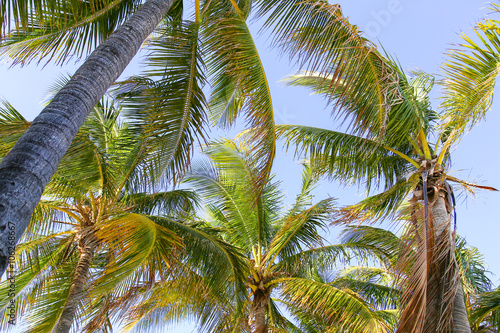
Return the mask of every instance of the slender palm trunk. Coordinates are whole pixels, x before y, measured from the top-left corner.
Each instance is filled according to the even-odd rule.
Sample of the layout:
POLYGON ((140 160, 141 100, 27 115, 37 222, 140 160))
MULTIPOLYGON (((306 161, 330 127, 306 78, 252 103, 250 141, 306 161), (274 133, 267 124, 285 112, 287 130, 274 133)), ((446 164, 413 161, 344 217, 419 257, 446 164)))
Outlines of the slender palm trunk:
POLYGON ((90 231, 82 237, 81 244, 79 245, 80 251, 80 256, 69 292, 67 297, 67 301, 55 328, 52 332, 55 333, 68 333, 70 330, 76 313, 77 307, 83 294, 83 290, 86 282, 91 263, 94 257, 98 245, 98 241, 93 231, 90 231))
POLYGON ((173 0, 148 0, 145 4, 96 49, 76 72, 68 83, 34 121, 32 125, 0 164, 0 277, 4 272, 15 245, 26 229, 32 213, 40 198, 45 187, 57 169, 59 163, 89 113, 112 83, 116 80, 134 56, 145 39, 161 21, 171 7, 173 0))
MULTIPOLYGON (((445 198, 442 191, 430 209, 432 219, 436 233, 436 240, 441 239, 449 244, 452 248, 450 250, 450 260, 445 267, 438 267, 439 272, 429 272, 440 276, 436 277, 443 280, 437 285, 444 290, 450 287, 456 288, 453 302, 452 317, 452 333, 469 333, 471 332, 461 283, 459 279, 456 284, 451 281, 444 281, 443 276, 448 276, 449 269, 449 265, 456 265, 455 256, 455 242, 451 233, 451 219, 445 203, 445 198)), ((427 316, 430 325, 433 325, 438 318, 432 318, 432 313, 436 314, 440 313, 439 308, 442 304, 430 304, 428 311, 429 316, 427 316)), ((443 301, 441 299, 439 303, 443 301)))
POLYGON ((254 326, 254 333, 267 333, 268 329, 266 321, 266 316, 267 310, 269 306, 270 300, 270 290, 263 290, 259 289, 254 293, 253 304, 254 326))

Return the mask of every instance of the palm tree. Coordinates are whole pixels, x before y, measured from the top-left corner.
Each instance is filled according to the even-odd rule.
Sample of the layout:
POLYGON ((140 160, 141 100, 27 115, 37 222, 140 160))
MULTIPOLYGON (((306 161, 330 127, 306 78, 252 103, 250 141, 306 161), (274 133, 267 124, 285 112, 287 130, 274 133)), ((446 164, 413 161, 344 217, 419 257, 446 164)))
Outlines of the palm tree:
POLYGON ((490 109, 500 49, 497 21, 485 20, 475 30, 480 42, 476 43, 466 36, 460 50, 449 50, 448 61, 443 65, 445 78, 439 82, 445 90, 440 113, 432 110, 428 94, 435 83, 433 77, 422 72, 414 72, 409 79, 392 60, 379 56, 379 62, 366 61, 372 69, 365 71, 362 65, 352 70, 365 76, 366 80, 351 79, 353 72, 340 70, 333 64, 323 72, 308 71, 288 79, 290 84, 311 87, 315 92, 325 95, 328 100, 334 99, 339 111, 352 120, 347 133, 310 127, 286 125, 277 127, 278 134, 308 153, 312 161, 333 178, 349 182, 366 182, 368 190, 375 184, 385 184, 385 190, 343 210, 339 217, 343 222, 379 220, 392 216, 404 200, 409 198, 413 237, 406 247, 407 252, 401 258, 401 267, 412 267, 413 271, 407 278, 402 299, 402 310, 398 332, 470 332, 460 275, 456 262, 453 219, 455 202, 450 181, 468 188, 494 189, 455 178, 449 173, 451 148, 490 109))
MULTIPOLYGON (((276 33, 276 43, 285 42, 284 51, 320 70, 325 63, 333 62, 342 67, 351 68, 355 62, 347 63, 344 59, 365 59, 367 55, 375 62, 377 57, 371 57, 372 46, 359 36, 357 29, 346 21, 338 5, 331 5, 326 1, 279 0, 265 1, 236 0, 206 1, 195 0, 194 20, 178 23, 183 15, 182 0, 150 0, 139 7, 141 1, 133 0, 111 1, 52 1, 30 2, 3 0, 0 4, 1 11, 0 26, 9 28, 1 34, 3 51, 17 62, 26 63, 35 60, 49 59, 63 63, 73 56, 82 56, 100 44, 70 81, 36 119, 26 134, 0 163, 0 180, 2 191, 0 195, 0 274, 4 271, 9 256, 7 227, 15 229, 14 242, 18 241, 28 224, 30 216, 65 152, 87 116, 108 88, 120 74, 141 45, 159 24, 165 25, 166 39, 185 40, 190 47, 171 50, 162 71, 167 78, 161 82, 162 93, 174 91, 171 101, 178 105, 195 106, 200 90, 200 70, 205 66, 199 61, 201 53, 208 56, 207 64, 214 88, 210 104, 215 119, 222 125, 231 125, 238 114, 243 113, 252 126, 258 125, 260 129, 254 136, 256 153, 260 154, 262 167, 255 187, 261 189, 269 174, 275 148, 271 98, 262 65, 246 22, 252 6, 257 5, 256 16, 267 18, 265 24, 276 33), (315 39, 296 38, 298 31, 329 36, 332 52, 325 58, 315 39), (171 81, 176 77, 184 78, 182 96, 169 85, 180 81, 171 81), (187 71, 181 73, 175 62, 185 56, 182 69, 187 71), (190 98, 196 99, 194 103, 188 102, 190 98), (186 103, 178 102, 181 96, 186 103)), ((184 129, 199 125, 190 121, 189 108, 184 108, 184 129)), ((186 144, 191 142, 181 139, 177 142, 186 144)), ((177 156, 189 157, 190 153, 177 156)))
MULTIPOLYGON (((68 332, 73 327, 81 332, 93 332, 100 327, 105 331, 111 331, 111 320, 115 306, 125 295, 130 299, 134 297, 132 290, 151 287, 160 279, 168 279, 181 273, 176 267, 184 252, 191 253, 193 248, 182 249, 185 243, 170 229, 154 221, 149 215, 169 216, 183 222, 196 205, 196 195, 189 191, 181 190, 146 192, 162 185, 159 178, 153 182, 143 177, 145 172, 153 174, 157 167, 154 154, 159 150, 152 147, 159 141, 152 141, 135 127, 119 120, 120 109, 111 102, 100 102, 79 132, 36 208, 29 227, 16 251, 16 266, 18 271, 13 295, 9 292, 10 284, 8 280, 1 283, 2 296, 0 303, 6 325, 9 319, 7 308, 14 301, 18 316, 25 316, 28 324, 26 332, 68 332)), ((8 151, 16 140, 30 125, 12 106, 7 104, 0 110, 2 131, 2 152, 8 151)), ((206 259, 198 257, 187 262, 201 263, 206 259)), ((227 267, 212 264, 216 268, 227 272, 227 267)))
MULTIPOLYGON (((186 175, 185 182, 193 187, 205 200, 207 218, 199 223, 219 230, 219 236, 239 251, 245 274, 236 277, 240 280, 232 282, 244 286, 238 290, 231 289, 222 294, 205 294, 202 307, 193 305, 190 309, 195 313, 204 312, 207 302, 214 308, 220 309, 218 317, 213 315, 202 329, 212 332, 262 332, 301 331, 298 327, 281 314, 278 304, 295 312, 299 321, 319 321, 326 327, 359 332, 386 332, 388 327, 381 315, 359 296, 344 288, 339 288, 318 276, 317 264, 328 268, 346 250, 346 246, 324 246, 320 230, 326 227, 325 221, 329 218, 333 202, 331 198, 312 204, 311 191, 319 179, 317 173, 306 165, 302 180, 302 189, 291 208, 281 214, 281 194, 272 179, 266 183, 257 202, 252 194, 259 164, 245 146, 240 146, 228 140, 209 146, 205 151, 212 163, 203 161, 197 164, 192 172, 186 175)), ((146 303, 142 305, 143 311, 137 310, 131 322, 139 323, 144 315, 169 310, 171 301, 161 302, 161 294, 152 297, 149 293, 146 303)))

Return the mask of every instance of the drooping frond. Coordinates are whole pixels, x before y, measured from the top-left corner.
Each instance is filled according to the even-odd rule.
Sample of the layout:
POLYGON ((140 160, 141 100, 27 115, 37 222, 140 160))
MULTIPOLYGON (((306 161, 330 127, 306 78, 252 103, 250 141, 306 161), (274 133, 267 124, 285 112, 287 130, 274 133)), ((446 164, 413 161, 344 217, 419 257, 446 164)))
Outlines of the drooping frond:
POLYGON ((137 165, 133 162, 137 160, 145 164, 135 172, 137 177, 144 180, 144 176, 149 177, 153 183, 160 181, 163 174, 171 181, 177 181, 185 172, 189 165, 195 142, 205 141, 204 127, 206 123, 206 117, 204 109, 206 105, 205 97, 202 89, 206 80, 203 72, 204 68, 199 43, 199 24, 192 22, 172 22, 158 31, 161 35, 150 43, 148 56, 146 62, 147 67, 144 73, 145 77, 134 77, 124 82, 119 90, 126 108, 126 114, 131 123, 132 128, 141 139, 135 160, 130 162, 131 169, 137 165))
POLYGON ((194 192, 186 190, 174 190, 167 192, 159 192, 150 194, 146 193, 136 193, 124 196, 120 201, 128 207, 133 207, 133 212, 141 214, 152 215, 162 214, 163 215, 188 214, 193 212, 198 205, 199 198, 194 192))
MULTIPOLYGON (((458 142, 463 135, 482 119, 491 106, 496 77, 500 72, 499 60, 500 50, 500 31, 498 27, 498 21, 488 19, 479 23, 474 30, 478 42, 466 35, 462 34, 463 42, 458 48, 449 50, 447 56, 447 61, 443 64, 444 78, 442 84, 444 88, 444 96, 441 106, 444 110, 443 117, 444 124, 442 131, 446 134, 443 138, 444 146, 448 147, 452 144, 458 142)), ((499 12, 499 6, 494 3, 494 11, 499 12)))
POLYGON ((201 223, 195 223, 193 224, 183 223, 174 219, 165 217, 150 217, 158 224, 173 231, 182 238, 184 246, 183 254, 180 258, 186 260, 186 264, 200 272, 204 278, 204 283, 214 291, 229 288, 238 293, 242 291, 241 280, 248 275, 248 270, 243 259, 241 250, 220 238, 220 230, 201 223))
POLYGON ((297 146, 297 152, 305 151, 311 160, 311 164, 321 172, 325 173, 333 179, 351 183, 362 180, 367 180, 367 186, 384 182, 386 188, 390 188, 409 170, 408 161, 384 148, 380 143, 353 135, 340 132, 317 128, 295 125, 277 125, 277 136, 286 138, 287 145, 293 144, 297 146))
POLYGON ((108 247, 109 258, 104 272, 95 283, 95 285, 92 290, 92 295, 99 295, 110 291, 114 288, 118 287, 126 290, 128 288, 120 284, 123 282, 127 285, 134 282, 127 278, 134 272, 135 279, 140 279, 142 275, 149 273, 148 265, 152 266, 154 271, 167 264, 175 259, 173 251, 181 246, 179 237, 169 230, 155 223, 150 219, 142 215, 127 213, 112 219, 106 222, 96 231, 96 235, 100 242, 108 247))
POLYGON ((40 290, 40 297, 44 292, 45 284, 57 270, 57 267, 67 259, 69 248, 72 238, 72 233, 53 234, 51 237, 37 238, 19 245, 16 249, 16 256, 15 271, 7 273, 7 277, 13 276, 14 280, 7 279, 0 284, 0 290, 2 297, 0 298, 1 328, 6 330, 9 326, 8 322, 11 318, 10 314, 19 319, 29 309, 28 305, 32 300, 38 298, 31 291, 40 290), (11 312, 11 303, 14 307, 15 313, 11 312), (11 285, 15 280, 15 288, 11 285))
POLYGON ((356 204, 342 208, 336 214, 335 224, 344 223, 362 222, 373 223, 388 218, 396 218, 393 214, 401 205, 410 193, 415 187, 418 182, 418 175, 415 175, 408 180, 404 179, 398 180, 394 186, 383 192, 369 197, 356 204))
POLYGON ((254 187, 254 198, 258 197, 269 177, 275 153, 275 142, 274 117, 270 89, 261 59, 250 31, 246 23, 244 13, 236 13, 228 8, 224 1, 212 1, 204 21, 204 48, 208 58, 207 64, 209 74, 212 78, 213 89, 210 102, 210 111, 214 122, 224 125, 233 125, 236 115, 244 114, 248 127, 257 128, 251 135, 252 151, 258 164, 254 187))
POLYGON ((40 61, 44 59, 48 61, 54 60, 58 63, 63 63, 74 56, 81 57, 89 53, 103 41, 121 24, 130 16, 141 2, 137 0, 121 0, 61 1, 4 1, 0 3, 2 15, 0 19, 0 27, 4 23, 9 31, 4 32, 0 31, 0 41, 4 39, 0 45, 0 52, 13 59, 14 64, 27 64, 34 60, 40 61))
POLYGON ((345 331, 364 332, 387 332, 389 328, 384 322, 382 318, 361 298, 353 292, 347 289, 340 289, 326 283, 318 282, 306 279, 291 278, 285 279, 282 283, 282 293, 285 301, 295 307, 298 307, 309 316, 313 318, 317 318, 326 325, 326 328, 334 328, 345 331))
POLYGON ((397 310, 400 292, 399 290, 393 287, 394 281, 394 275, 387 269, 376 267, 351 267, 341 272, 341 275, 330 283, 340 289, 349 289, 355 292, 376 309, 381 310, 389 310, 387 309, 397 310))
POLYGON ((349 226, 341 232, 341 243, 355 247, 356 245, 362 248, 369 249, 380 261, 386 265, 386 268, 394 267, 400 254, 402 244, 400 239, 393 233, 387 230, 370 226, 349 226))
POLYGON ((30 123, 8 102, 4 100, 0 100, 1 105, 0 108, 0 159, 7 154, 17 141, 24 133, 29 127, 30 123))
POLYGON ((259 1, 259 15, 267 17, 265 25, 275 33, 274 40, 276 44, 305 70, 307 75, 317 76, 317 83, 324 88, 328 87, 329 99, 335 98, 337 110, 350 117, 352 128, 356 134, 363 136, 367 133, 372 137, 382 139, 388 130, 401 135, 392 136, 392 140, 400 143, 405 134, 412 133, 423 125, 419 112, 411 103, 413 99, 401 74, 395 65, 377 51, 375 46, 362 36, 357 27, 349 23, 338 4, 330 4, 326 1, 302 0, 287 1, 279 0, 259 1))

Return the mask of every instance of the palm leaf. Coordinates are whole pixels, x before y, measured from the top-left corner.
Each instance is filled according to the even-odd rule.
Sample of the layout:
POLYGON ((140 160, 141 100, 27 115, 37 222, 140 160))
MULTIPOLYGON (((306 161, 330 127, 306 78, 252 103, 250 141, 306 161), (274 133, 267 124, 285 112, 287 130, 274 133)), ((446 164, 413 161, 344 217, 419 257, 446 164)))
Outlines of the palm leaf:
MULTIPOLYGON (((201 141, 205 140, 204 126, 206 122, 206 116, 204 110, 206 103, 202 88, 205 83, 203 71, 204 66, 199 45, 199 24, 191 22, 173 22, 157 32, 162 35, 150 43, 145 76, 132 78, 123 83, 119 91, 123 97, 132 128, 143 139, 137 152, 138 157, 131 161, 130 168, 135 167, 140 160, 145 166, 143 171, 154 183, 159 181, 164 172, 169 179, 175 181, 181 177, 189 165, 195 141, 201 141)), ((133 177, 144 179, 139 168, 133 177)))
POLYGON ((150 262, 154 265, 159 265, 163 262, 167 263, 173 261, 173 249, 180 247, 180 240, 174 233, 167 229, 156 224, 147 217, 136 214, 129 213, 111 219, 99 228, 96 234, 101 243, 106 244, 109 248, 111 259, 107 265, 105 271, 96 282, 95 286, 92 291, 93 295, 102 294, 108 292, 117 286, 122 289, 127 288, 120 284, 121 282, 132 283, 132 281, 126 279, 133 274, 135 270, 144 271, 146 265, 150 262))
POLYGON ((369 305, 357 295, 351 291, 336 288, 332 285, 305 279, 291 278, 283 281, 283 296, 286 302, 300 308, 311 316, 316 317, 324 321, 327 326, 347 331, 364 332, 387 332, 388 327, 383 321, 381 317, 368 306, 369 305))
MULTIPOLYGON (((443 65, 444 79, 441 83, 444 87, 444 97, 441 106, 444 110, 443 117, 444 121, 443 130, 447 135, 443 139, 445 147, 455 143, 480 120, 484 118, 486 112, 491 106, 496 77, 499 72, 500 37, 497 25, 499 21, 491 20, 483 20, 474 30, 478 42, 464 34, 462 36, 464 43, 457 48, 448 51, 446 61, 443 65)), ((498 5, 494 3, 494 12, 500 11, 498 5)))
POLYGON ((244 16, 228 10, 227 6, 221 2, 214 2, 208 11, 203 33, 203 41, 208 57, 208 71, 213 79, 213 90, 210 102, 211 118, 222 124, 232 124, 237 114, 244 113, 248 126, 256 128, 251 137, 253 144, 252 151, 258 164, 255 180, 255 197, 259 196, 269 176, 275 151, 274 117, 270 90, 262 62, 244 16))
POLYGON ((392 153, 379 143, 368 139, 331 130, 295 125, 277 125, 277 136, 286 138, 286 145, 295 144, 298 152, 306 151, 309 156, 314 167, 325 173, 334 179, 349 183, 366 179, 368 188, 374 183, 378 184, 384 181, 386 189, 392 187, 409 169, 408 162, 397 155, 392 153))
POLYGON ((44 1, 37 6, 32 5, 35 1, 24 2, 30 4, 30 8, 20 5, 18 11, 14 11, 9 15, 20 18, 15 22, 16 28, 9 32, 6 39, 0 44, 2 53, 13 59, 14 64, 27 64, 34 60, 41 60, 47 58, 47 62, 54 59, 58 63, 63 63, 75 56, 80 57, 86 55, 103 41, 121 24, 130 16, 141 2, 136 0, 103 0, 79 1, 44 1))

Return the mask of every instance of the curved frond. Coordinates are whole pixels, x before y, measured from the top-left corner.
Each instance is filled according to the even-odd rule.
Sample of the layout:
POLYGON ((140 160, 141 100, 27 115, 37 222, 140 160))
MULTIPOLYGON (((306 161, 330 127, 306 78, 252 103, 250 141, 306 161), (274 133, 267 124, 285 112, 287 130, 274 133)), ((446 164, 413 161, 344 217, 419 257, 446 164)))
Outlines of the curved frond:
POLYGON ((157 268, 163 263, 168 263, 173 261, 175 256, 173 252, 181 246, 180 239, 171 231, 155 223, 150 219, 142 215, 129 213, 116 217, 106 222, 97 230, 96 235, 100 242, 108 247, 110 257, 104 272, 95 283, 92 292, 93 296, 108 292, 117 286, 127 289, 119 284, 135 273, 135 270, 143 270, 148 263, 157 268))
POLYGON ((0 52, 13 59, 14 63, 27 64, 34 60, 40 61, 47 58, 47 63, 53 59, 58 63, 64 63, 74 56, 81 57, 89 53, 103 41, 122 23, 132 14, 141 1, 135 0, 102 0, 80 1, 46 1, 36 4, 36 1, 13 1, 2 1, 0 8, 16 9, 5 12, 6 16, 10 16, 15 19, 15 28, 7 33, 5 40, 0 44, 0 52), (6 5, 5 2, 12 3, 6 5))
POLYGON ((243 113, 249 127, 257 128, 250 137, 252 144, 252 151, 258 164, 254 187, 255 191, 254 198, 258 197, 269 177, 273 160, 275 155, 275 143, 274 116, 270 90, 269 86, 261 59, 244 17, 229 10, 223 1, 213 2, 204 22, 203 40, 208 57, 207 65, 209 73, 213 79, 213 90, 210 103, 210 108, 214 122, 229 125, 233 123, 237 115, 243 113))
POLYGON ((387 332, 389 328, 380 315, 373 311, 365 301, 353 292, 347 289, 340 289, 328 284, 305 279, 291 278, 285 279, 282 283, 282 291, 285 301, 293 306, 299 307, 310 316, 314 318, 316 317, 330 328, 334 328, 347 331, 364 332, 387 332))
POLYGON ((385 188, 390 188, 412 167, 406 160, 384 148, 380 143, 360 137, 326 129, 295 125, 277 125, 277 137, 285 137, 287 145, 293 144, 297 146, 297 152, 306 151, 311 160, 311 164, 334 179, 349 183, 366 179, 368 187, 373 183, 385 182, 385 188))
POLYGON ((187 171, 195 143, 205 140, 206 115, 204 109, 206 105, 205 97, 202 89, 206 80, 203 73, 204 65, 199 44, 199 24, 191 22, 173 22, 159 30, 161 36, 150 43, 144 77, 134 77, 124 82, 119 90, 126 108, 126 114, 132 128, 141 138, 140 147, 137 152, 138 157, 130 162, 130 167, 134 169, 140 160, 144 165, 135 171, 137 177, 144 181, 144 176, 149 177, 153 183, 158 183, 164 174, 171 181, 177 181, 187 171))
MULTIPOLYGON (((496 78, 500 72, 500 33, 499 22, 495 20, 485 20, 478 24, 474 31, 478 42, 464 34, 462 35, 463 41, 459 48, 448 50, 447 60, 443 65, 444 79, 441 83, 444 87, 444 96, 441 106, 444 110, 443 118, 444 124, 443 129, 447 134, 443 139, 445 146, 458 142, 462 136, 484 117, 486 112, 490 109, 492 101, 496 78)), ((498 13, 500 7, 495 4, 493 9, 498 13)))

